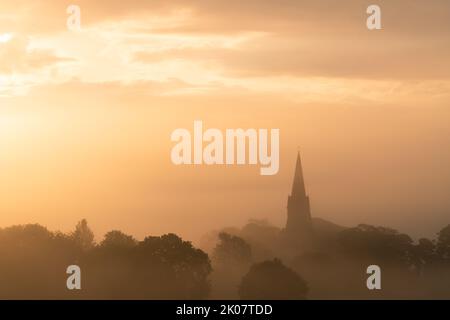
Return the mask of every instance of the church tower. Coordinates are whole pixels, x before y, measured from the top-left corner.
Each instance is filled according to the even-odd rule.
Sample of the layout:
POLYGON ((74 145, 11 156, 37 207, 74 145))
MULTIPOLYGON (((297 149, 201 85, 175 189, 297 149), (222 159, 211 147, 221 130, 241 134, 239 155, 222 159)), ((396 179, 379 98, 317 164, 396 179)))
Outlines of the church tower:
POLYGON ((304 181, 301 162, 300 153, 298 153, 297 158, 295 171, 291 195, 288 196, 287 215, 287 221, 285 230, 286 234, 293 238, 301 240, 307 240, 311 239, 313 231, 311 218, 309 198, 306 194, 304 181))

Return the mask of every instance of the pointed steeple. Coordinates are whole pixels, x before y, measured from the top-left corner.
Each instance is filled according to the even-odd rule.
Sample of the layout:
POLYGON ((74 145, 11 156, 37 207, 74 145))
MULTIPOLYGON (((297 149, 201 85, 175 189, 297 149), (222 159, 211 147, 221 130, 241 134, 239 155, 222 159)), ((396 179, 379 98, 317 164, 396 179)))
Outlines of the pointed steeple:
POLYGON ((312 223, 309 198, 306 194, 300 154, 299 151, 297 158, 293 184, 292 189, 292 193, 288 196, 287 213, 287 218, 285 232, 292 242, 296 243, 305 248, 309 246, 312 242, 314 232, 312 223))
POLYGON ((304 180, 303 176, 301 160, 300 156, 300 152, 298 152, 295 171, 293 184, 291 196, 294 197, 306 197, 306 194, 304 180))

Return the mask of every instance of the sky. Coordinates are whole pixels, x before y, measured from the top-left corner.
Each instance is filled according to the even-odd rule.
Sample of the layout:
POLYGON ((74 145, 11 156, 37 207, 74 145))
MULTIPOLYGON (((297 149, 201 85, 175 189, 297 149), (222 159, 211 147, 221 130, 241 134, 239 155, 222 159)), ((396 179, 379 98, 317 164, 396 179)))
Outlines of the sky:
POLYGON ((297 150, 301 151, 306 187, 311 199, 312 215, 346 226, 367 223, 392 227, 417 237, 432 237, 450 221, 450 35, 450 4, 447 0, 348 1, 260 0, 88 1, 32 0, 0 1, 0 226, 27 223, 40 223, 54 230, 70 231, 81 218, 86 218, 100 240, 105 232, 116 228, 138 237, 173 232, 196 242, 204 233, 227 226, 240 226, 250 219, 265 219, 280 227, 285 224, 287 197, 291 187, 297 150), (192 128, 194 120, 202 120, 206 128, 280 128, 280 172, 273 176, 259 176, 259 168, 252 166, 175 166, 170 160, 170 133, 177 128, 192 128), (373 3, 381 7, 382 30, 368 30, 366 8, 373 3), (67 8, 74 3, 81 9, 81 30, 69 30, 67 8))

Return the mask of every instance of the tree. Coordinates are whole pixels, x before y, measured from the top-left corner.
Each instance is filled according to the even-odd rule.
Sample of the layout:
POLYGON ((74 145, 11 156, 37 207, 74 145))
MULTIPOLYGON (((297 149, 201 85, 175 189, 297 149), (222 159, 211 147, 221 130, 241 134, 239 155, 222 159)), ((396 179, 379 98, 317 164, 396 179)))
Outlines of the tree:
POLYGON ((438 260, 436 252, 436 247, 434 242, 430 240, 425 238, 421 238, 416 245, 413 246, 412 255, 412 261, 413 265, 419 274, 423 274, 424 271, 430 266, 434 264, 438 260))
POLYGON ((208 296, 210 289, 208 277, 212 270, 210 261, 208 255, 200 249, 194 248, 190 242, 184 241, 175 234, 168 234, 160 237, 154 236, 146 237, 143 241, 139 243, 136 249, 136 265, 139 265, 143 273, 139 282, 142 283, 142 279, 149 277, 158 289, 157 296, 171 299, 175 298, 182 299, 202 299, 208 296), (155 283, 160 283, 159 288, 155 283))
POLYGON ((262 299, 266 300, 270 299, 277 300, 287 300, 306 299, 308 291, 307 283, 295 272, 291 269, 283 265, 279 259, 274 259, 255 264, 251 267, 249 272, 244 276, 239 287, 239 294, 241 299, 245 299, 258 300, 262 299))
POLYGON ((442 229, 438 234, 437 245, 437 252, 440 257, 445 260, 450 260, 450 225, 448 225, 442 229))
POLYGON ((356 227, 347 229, 338 234, 338 241, 343 252, 354 257, 363 258, 376 259, 377 261, 394 263, 406 265, 410 265, 413 248, 413 241, 408 235, 399 233, 393 229, 362 224, 356 227))
POLYGON ((137 242, 133 237, 122 232, 117 230, 113 230, 105 234, 104 238, 100 244, 101 249, 102 248, 114 248, 125 249, 135 247, 137 244, 137 242))
POLYGON ((78 251, 75 246, 72 240, 68 237, 60 233, 55 233, 40 225, 36 224, 30 224, 26 225, 19 225, 6 228, 0 230, 0 299, 47 299, 64 298, 66 291, 64 286, 66 274, 63 271, 76 260, 78 251))
POLYGON ((83 250, 88 250, 94 247, 95 245, 94 238, 94 234, 88 225, 86 219, 84 219, 77 223, 74 233, 73 231, 71 235, 71 236, 74 242, 83 250))
POLYGON ((436 246, 434 242, 430 240, 425 238, 420 238, 418 242, 419 243, 415 246, 415 250, 418 257, 422 260, 424 264, 427 264, 433 262, 436 258, 436 246))
POLYGON ((250 262, 252 253, 250 245, 243 239, 237 236, 234 236, 224 232, 219 233, 219 242, 214 249, 213 256, 215 260, 222 264, 227 264, 231 263, 236 264, 245 264, 250 262))
POLYGON ((137 242, 134 238, 119 231, 111 231, 106 234, 104 240, 97 246, 91 250, 83 252, 84 259, 80 262, 89 272, 90 281, 85 282, 85 288, 86 298, 103 299, 202 299, 208 296, 210 287, 208 277, 212 269, 207 253, 193 247, 191 243, 183 240, 175 234, 169 234, 161 236, 148 236, 143 241, 137 242))

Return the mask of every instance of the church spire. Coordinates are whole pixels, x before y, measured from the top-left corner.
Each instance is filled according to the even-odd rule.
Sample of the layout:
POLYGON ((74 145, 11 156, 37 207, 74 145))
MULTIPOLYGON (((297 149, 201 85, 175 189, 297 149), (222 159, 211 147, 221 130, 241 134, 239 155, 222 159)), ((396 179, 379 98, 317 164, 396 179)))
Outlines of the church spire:
POLYGON ((313 235, 313 228, 311 216, 309 198, 306 194, 301 162, 300 153, 298 153, 291 195, 288 196, 287 215, 287 219, 285 231, 288 236, 293 240, 299 243, 303 246, 307 246, 311 242, 313 235))
POLYGON ((300 156, 300 152, 298 152, 297 157, 296 165, 292 190, 291 196, 294 197, 306 197, 306 194, 304 180, 303 176, 301 160, 300 156))

